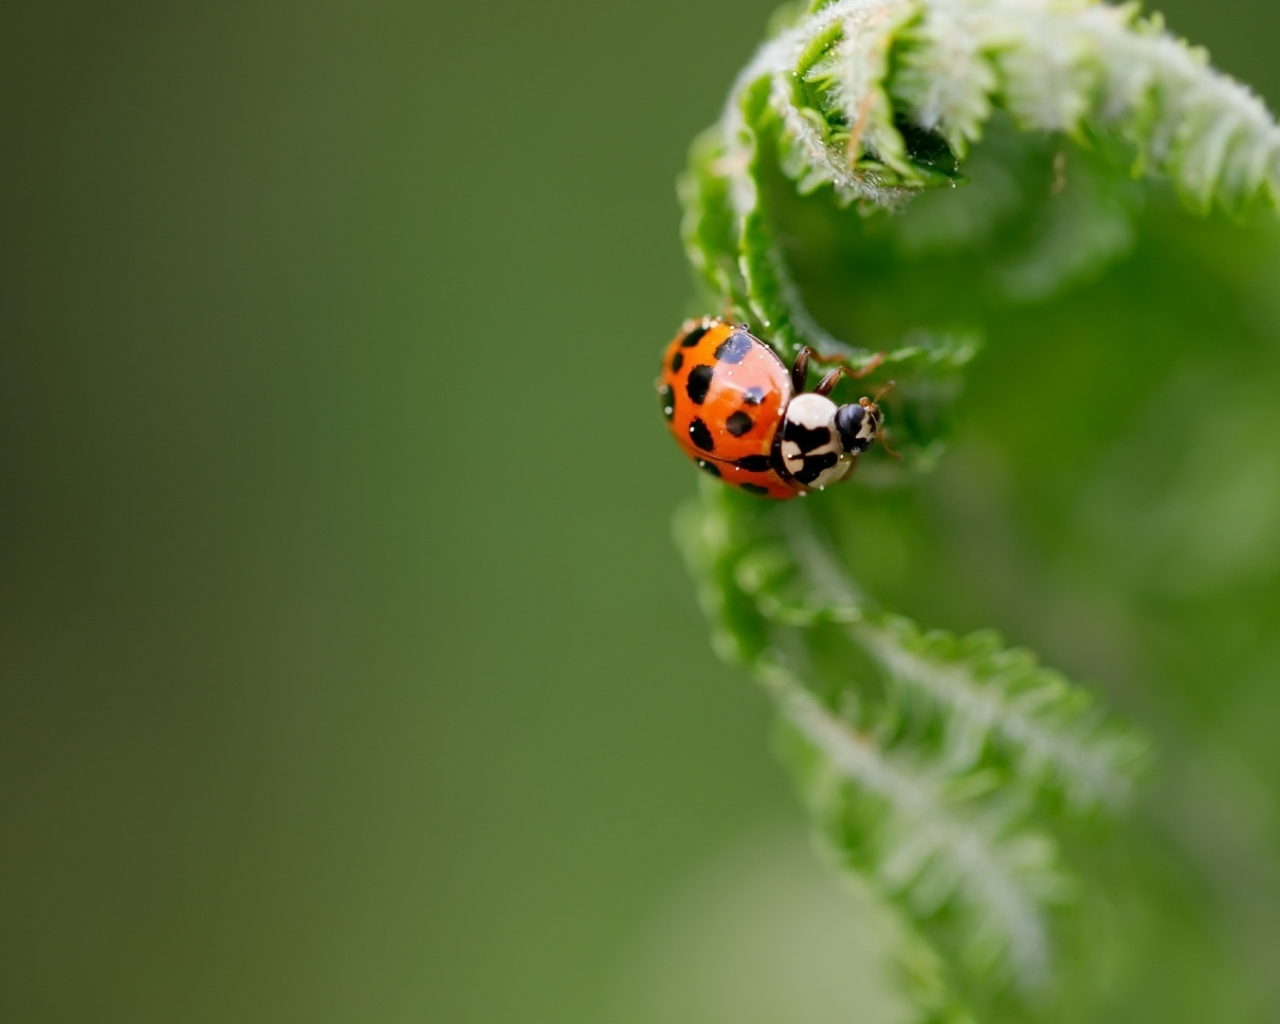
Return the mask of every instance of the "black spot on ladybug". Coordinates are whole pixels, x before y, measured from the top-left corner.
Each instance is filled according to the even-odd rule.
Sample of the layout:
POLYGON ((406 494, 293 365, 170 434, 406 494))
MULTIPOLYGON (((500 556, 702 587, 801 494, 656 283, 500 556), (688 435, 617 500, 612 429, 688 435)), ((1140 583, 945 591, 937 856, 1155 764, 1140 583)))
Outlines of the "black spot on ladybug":
POLYGON ((710 366, 701 364, 694 367, 688 376, 686 387, 689 398, 696 404, 702 405, 708 392, 714 373, 714 368, 710 366))
POLYGON ((769 491, 768 487, 748 482, 744 482, 739 485, 742 490, 759 495, 767 495, 769 491))
POLYGON ((805 458, 803 468, 792 476, 802 484, 809 484, 813 482, 826 470, 836 465, 840 459, 835 452, 826 452, 819 455, 810 456, 805 458))
POLYGON ((743 457, 735 461, 734 465, 739 468, 754 472, 761 472, 768 471, 771 467, 771 461, 769 456, 760 454, 743 457))
POLYGON ((748 414, 742 411, 736 411, 727 418, 726 423, 726 427, 730 434, 736 437, 740 437, 751 430, 755 423, 748 414))
POLYGON ((684 336, 681 342, 681 346, 687 348, 696 346, 703 336, 708 332, 709 328, 705 326, 698 326, 684 336))
POLYGON ((739 364, 750 351, 752 346, 752 340, 749 335, 741 332, 736 332, 718 346, 715 351, 715 358, 720 361, 732 364, 739 364))
POLYGON ((684 360, 683 353, 677 351, 671 359, 670 367, 672 373, 678 373, 682 367, 684 360))
POLYGON ((695 418, 688 429, 694 444, 699 448, 709 452, 714 450, 714 440, 704 421, 700 418, 695 418))
POLYGON ((816 428, 808 428, 794 422, 789 421, 785 424, 783 439, 796 443, 801 452, 808 452, 824 446, 830 444, 832 439, 830 428, 824 426, 816 428))
POLYGON ((718 478, 721 477, 721 472, 714 463, 704 460, 697 460, 698 467, 713 476, 718 478))
POLYGON ((665 417, 669 420, 673 418, 675 401, 673 390, 668 384, 661 384, 658 390, 660 399, 660 406, 665 417))
POLYGON ((752 386, 746 389, 744 393, 744 401, 750 405, 758 405, 762 402, 765 395, 764 389, 752 386))

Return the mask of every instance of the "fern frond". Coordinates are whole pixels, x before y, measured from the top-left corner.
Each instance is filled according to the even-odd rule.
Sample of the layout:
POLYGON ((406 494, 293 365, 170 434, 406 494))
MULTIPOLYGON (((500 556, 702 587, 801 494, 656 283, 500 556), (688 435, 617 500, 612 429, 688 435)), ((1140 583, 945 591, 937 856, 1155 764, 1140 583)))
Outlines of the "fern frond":
MULTIPOLYGON (((882 378, 898 382, 885 401, 887 423, 910 471, 931 469, 945 444, 962 375, 979 347, 982 326, 915 308, 935 282, 924 275, 895 288, 890 279, 946 250, 974 249, 973 266, 954 258, 952 289, 981 320, 985 297, 1036 303, 1095 273, 1130 248, 1143 200, 1134 175, 1166 178, 1192 212, 1280 202, 1280 129, 1256 97, 1136 8, 1082 0, 813 0, 805 16, 764 44, 735 81, 719 123, 697 140, 681 188, 684 243, 716 310, 726 305, 788 360, 804 344, 858 367, 883 350, 882 378), (812 283, 796 267, 825 278, 827 305, 846 327, 874 326, 851 344, 820 324, 805 299, 812 283), (931 223, 913 214, 946 201, 954 214, 931 223), (879 306, 865 317, 848 298, 854 295, 879 306), (955 203, 970 171, 972 202, 955 203)), ((1025 1021, 1053 982, 1062 924, 1079 908, 1085 870, 1073 857, 1080 824, 1124 813, 1148 758, 1146 742, 1103 712, 1091 694, 987 630, 959 637, 887 612, 860 588, 841 554, 858 503, 823 495, 781 509, 705 480, 701 498, 678 516, 678 537, 722 656, 744 664, 780 709, 788 757, 832 856, 896 906, 914 943, 942 964, 930 993, 916 999, 922 1021, 1025 1021)), ((899 489, 911 478, 872 457, 859 479, 899 489)))
MULTIPOLYGON (((790 524, 786 544, 795 559, 790 565, 774 563, 771 583, 790 574, 792 594, 798 585, 806 590, 805 606, 825 609, 832 621, 846 621, 850 638, 880 667, 900 708, 919 718, 937 718, 945 761, 959 772, 975 769, 991 751, 1008 762, 1011 786, 1048 788, 1063 798, 1069 811, 1081 813, 1097 809, 1120 810, 1126 806, 1148 757, 1146 745, 1132 732, 1116 727, 1100 714, 1091 695, 1058 673, 1040 666, 1031 652, 1006 648, 997 633, 989 630, 962 637, 940 630, 923 631, 907 618, 879 612, 858 596, 831 549, 822 543, 806 518, 796 516, 790 524)), ((769 603, 768 589, 739 574, 738 582, 757 592, 767 616, 778 617, 779 607, 769 603)))
POLYGON ((795 736, 790 759, 836 858, 865 877, 935 946, 998 989, 1008 980, 1026 990, 1044 982, 1051 956, 1050 917, 1071 890, 1057 840, 1039 818, 1041 794, 1057 794, 1071 811, 1119 809, 1130 794, 1145 746, 1134 735, 1096 717, 1088 694, 1035 664, 1026 653, 1004 650, 990 633, 958 640, 943 633, 924 634, 904 619, 882 613, 847 577, 818 528, 800 509, 781 516, 714 485, 681 515, 679 535, 689 565, 701 582, 703 607, 717 625, 717 645, 723 654, 745 662, 778 703, 795 736), (849 671, 861 663, 864 676, 849 671))
POLYGON ((1192 203, 1237 206, 1264 189, 1274 202, 1280 180, 1280 130, 1263 104, 1246 88, 1210 68, 1205 54, 1165 32, 1161 20, 1139 18, 1136 5, 1111 6, 1094 0, 837 0, 762 48, 740 77, 722 123, 730 151, 743 120, 737 100, 761 77, 769 81, 769 101, 799 162, 793 175, 803 191, 827 181, 846 196, 884 203, 901 197, 899 190, 945 184, 916 162, 900 127, 905 123, 939 135, 961 159, 996 108, 1009 111, 1022 129, 1078 134, 1088 125, 1116 130, 1133 143, 1144 171, 1172 176, 1192 203), (822 83, 813 106, 799 104, 792 83, 797 78, 822 83))
POLYGON ((762 196, 771 152, 802 195, 828 186, 839 200, 895 209, 920 190, 958 184, 958 165, 996 110, 1005 110, 1024 131, 1056 132, 1082 141, 1091 132, 1109 133, 1127 141, 1135 171, 1170 177, 1189 206, 1204 210, 1216 204, 1237 212, 1258 199, 1274 205, 1280 197, 1280 130, 1263 104, 1249 90, 1209 67, 1205 54, 1166 33, 1159 19, 1141 19, 1134 5, 1115 7, 1091 0, 835 0, 763 46, 737 79, 719 126, 700 147, 690 179, 701 182, 702 201, 688 204, 696 223, 709 216, 722 226, 716 241, 686 229, 689 252, 696 265, 716 268, 713 279, 719 293, 734 300, 786 355, 806 344, 853 358, 868 354, 832 338, 809 314, 784 258, 762 196), (740 276, 734 287, 724 279, 726 258, 740 276))
POLYGON ((1124 808, 1132 797, 1134 776, 1146 759, 1146 746, 1131 733, 1112 726, 1096 712, 1092 697, 1055 672, 1038 666, 1031 652, 1006 649, 996 633, 988 631, 957 637, 944 631, 923 631, 909 620, 893 615, 856 626, 855 640, 871 654, 894 683, 936 714, 945 728, 949 760, 961 767, 979 762, 989 744, 1005 755, 1025 784, 1043 784, 1060 792, 1071 810, 1082 811, 1101 806, 1114 811, 1124 808))
POLYGON ((919 20, 900 37, 901 71, 890 85, 894 96, 920 127, 938 131, 960 156, 980 135, 994 105, 1009 111, 1021 128, 1077 134, 1089 123, 1119 132, 1134 145, 1140 171, 1170 176, 1191 204, 1205 208, 1217 202, 1235 209, 1263 190, 1274 203, 1280 175, 1280 133, 1265 106, 1247 89, 1208 66, 1207 55, 1165 32, 1160 19, 1139 19, 1136 5, 1112 6, 1089 0, 1065 3, 1052 0, 937 0, 921 5, 919 20))
POLYGON ((1048 837, 1020 827, 1012 811, 1000 805, 984 807, 965 791, 983 790, 984 778, 951 772, 944 763, 917 762, 903 752, 882 748, 869 733, 860 732, 822 705, 797 678, 778 663, 765 660, 757 671, 785 720, 816 760, 806 770, 810 806, 843 857, 870 878, 889 899, 904 906, 907 914, 923 922, 951 918, 963 964, 977 972, 1007 964, 1025 984, 1042 982, 1048 963, 1048 935, 1042 910, 1065 890, 1056 846, 1048 837))

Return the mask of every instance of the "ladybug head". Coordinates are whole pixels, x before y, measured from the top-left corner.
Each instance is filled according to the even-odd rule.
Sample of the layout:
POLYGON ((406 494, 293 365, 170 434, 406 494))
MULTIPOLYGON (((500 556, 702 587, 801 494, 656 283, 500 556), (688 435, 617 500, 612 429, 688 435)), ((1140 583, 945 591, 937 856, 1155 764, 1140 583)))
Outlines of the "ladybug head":
POLYGON ((868 449, 880 434, 883 416, 875 402, 868 398, 862 398, 859 403, 843 405, 836 412, 835 423, 844 453, 856 455, 860 454, 868 449))
POLYGON ((887 453, 900 460, 901 456, 887 445, 883 429, 883 415, 877 403, 879 399, 894 386, 891 380, 878 390, 872 398, 862 397, 857 404, 844 405, 838 408, 835 418, 835 425, 846 454, 857 455, 867 450, 874 442, 879 441, 887 453))

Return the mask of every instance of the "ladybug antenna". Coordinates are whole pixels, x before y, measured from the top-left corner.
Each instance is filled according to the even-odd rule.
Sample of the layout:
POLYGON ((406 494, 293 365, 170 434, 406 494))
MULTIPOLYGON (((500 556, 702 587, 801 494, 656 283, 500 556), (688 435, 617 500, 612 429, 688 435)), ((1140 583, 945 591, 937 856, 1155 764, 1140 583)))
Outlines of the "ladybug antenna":
MULTIPOLYGON (((886 433, 882 426, 877 425, 875 439, 881 446, 885 452, 898 461, 902 461, 903 456, 889 445, 886 433)), ((879 402, 895 385, 895 381, 891 380, 884 384, 875 392, 870 401, 873 405, 879 402)))

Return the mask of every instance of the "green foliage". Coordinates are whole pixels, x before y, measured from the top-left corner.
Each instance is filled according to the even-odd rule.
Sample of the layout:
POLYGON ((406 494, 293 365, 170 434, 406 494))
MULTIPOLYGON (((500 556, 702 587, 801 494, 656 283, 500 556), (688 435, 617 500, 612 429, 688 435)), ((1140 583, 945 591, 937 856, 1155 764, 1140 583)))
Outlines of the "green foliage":
POLYGON ((904 618, 883 613, 856 590, 805 510, 772 508, 709 483, 700 502, 682 512, 679 533, 687 559, 702 584, 702 601, 715 622, 717 646, 725 656, 748 663, 777 702, 787 729, 784 746, 814 815, 836 859, 864 876, 968 975, 1002 992, 1009 983, 1034 988, 1046 981, 1050 952, 1046 916, 1069 896, 1070 883, 1046 820, 1085 817, 1124 805, 1145 750, 1133 735, 1097 718, 1085 693, 986 632, 962 638, 939 632, 925 634, 904 618))
POLYGON ((1100 710, 1091 694, 985 630, 963 636, 927 629, 882 608, 879 594, 895 589, 874 541, 877 516, 911 505, 910 489, 937 466, 954 426, 961 383, 987 331, 1019 309, 1039 310, 1066 333, 1089 318, 1087 309, 1054 305, 1125 258, 1146 231, 1175 217, 1161 195, 1135 182, 1140 174, 1170 182, 1184 208, 1242 216, 1280 196, 1280 132, 1260 102, 1136 9, 1075 0, 931 0, 924 2, 820 1, 764 45, 738 78, 720 122, 696 141, 682 186, 685 243, 714 309, 727 306, 788 359, 804 344, 862 366, 879 349, 887 356, 871 382, 893 378, 887 417, 901 467, 872 452, 858 469, 861 484, 777 507, 709 483, 680 516, 677 531, 722 655, 748 666, 776 702, 782 722, 781 745, 832 860, 868 882, 899 915, 902 969, 921 1021, 1088 1020, 1116 1003, 1099 980, 1098 920, 1136 944, 1155 927, 1143 910, 1117 911, 1116 879, 1141 876, 1154 893, 1158 871, 1138 866, 1146 840, 1131 838, 1120 861, 1108 862, 1110 828, 1129 828, 1148 743, 1100 710))

